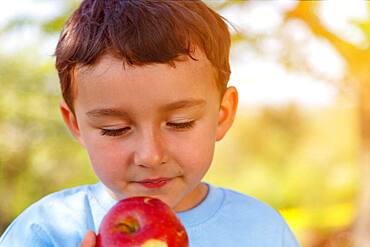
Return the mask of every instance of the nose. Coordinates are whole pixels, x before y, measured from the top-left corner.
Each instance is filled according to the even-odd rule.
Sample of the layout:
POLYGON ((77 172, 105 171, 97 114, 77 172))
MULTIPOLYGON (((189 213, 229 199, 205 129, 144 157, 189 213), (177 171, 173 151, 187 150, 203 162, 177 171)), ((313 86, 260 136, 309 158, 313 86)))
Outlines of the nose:
POLYGON ((152 168, 162 164, 166 163, 165 156, 163 141, 161 135, 160 131, 156 131, 152 129, 150 130, 143 131, 138 139, 134 156, 134 163, 139 166, 148 168, 152 168))

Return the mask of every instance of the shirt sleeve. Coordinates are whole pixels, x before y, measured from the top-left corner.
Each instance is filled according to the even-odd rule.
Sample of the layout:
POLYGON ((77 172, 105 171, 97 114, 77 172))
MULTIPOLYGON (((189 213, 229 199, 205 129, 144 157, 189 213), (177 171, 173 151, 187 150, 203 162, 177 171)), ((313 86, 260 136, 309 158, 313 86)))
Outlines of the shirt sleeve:
POLYGON ((106 212, 98 206, 92 201, 94 197, 89 197, 89 186, 81 186, 53 193, 36 202, 23 211, 9 226, 0 238, 0 247, 75 247, 80 244, 85 234, 88 230, 96 231, 100 220, 106 212))
POLYGON ((17 220, 12 223, 0 238, 0 247, 18 246, 31 247, 51 247, 53 246, 47 234, 40 225, 34 224, 27 225, 22 226, 17 220))

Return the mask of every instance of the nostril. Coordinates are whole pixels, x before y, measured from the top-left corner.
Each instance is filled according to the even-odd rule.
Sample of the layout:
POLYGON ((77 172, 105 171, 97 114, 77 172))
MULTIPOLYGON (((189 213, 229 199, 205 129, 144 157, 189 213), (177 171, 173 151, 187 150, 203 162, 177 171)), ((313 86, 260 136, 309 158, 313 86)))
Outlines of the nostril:
POLYGON ((157 161, 153 161, 151 162, 136 162, 137 165, 144 168, 149 168, 160 165, 163 165, 167 163, 166 161, 156 162, 157 161))

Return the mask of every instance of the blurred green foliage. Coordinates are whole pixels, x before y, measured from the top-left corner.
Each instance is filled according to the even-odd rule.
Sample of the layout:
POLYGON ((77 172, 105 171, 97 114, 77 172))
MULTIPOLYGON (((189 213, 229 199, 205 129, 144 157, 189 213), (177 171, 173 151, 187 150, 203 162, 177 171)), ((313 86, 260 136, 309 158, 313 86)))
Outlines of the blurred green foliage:
MULTIPOLYGON (((58 106, 60 97, 58 82, 51 59, 45 62, 38 63, 39 60, 31 55, 0 55, 0 189, 1 199, 0 204, 0 233, 8 223, 26 207, 48 193, 69 186, 77 185, 82 181, 92 181, 94 178, 89 168, 85 155, 81 150, 78 145, 71 137, 63 123, 59 113, 58 106)), ((23 54, 29 54, 26 50, 23 54)))

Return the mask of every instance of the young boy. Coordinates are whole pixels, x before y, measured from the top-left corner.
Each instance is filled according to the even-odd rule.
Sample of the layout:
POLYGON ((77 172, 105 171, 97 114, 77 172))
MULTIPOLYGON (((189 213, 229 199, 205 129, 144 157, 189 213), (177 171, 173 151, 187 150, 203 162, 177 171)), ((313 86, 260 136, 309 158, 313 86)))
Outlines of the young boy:
POLYGON ((56 67, 58 71, 64 100, 60 106, 64 120, 73 134, 87 151, 94 170, 101 183, 69 189, 49 195, 26 209, 9 227, 0 239, 0 247, 35 246, 77 246, 88 247, 95 246, 95 238, 102 218, 119 199, 135 196, 151 196, 161 199, 173 208, 186 228, 191 247, 299 246, 284 219, 273 208, 248 196, 202 182, 204 176, 211 165, 215 142, 221 140, 231 126, 235 115, 238 100, 237 89, 227 86, 230 73, 229 62, 230 34, 222 17, 217 14, 200 1, 150 0, 85 0, 67 22, 61 35, 56 51, 56 67))

